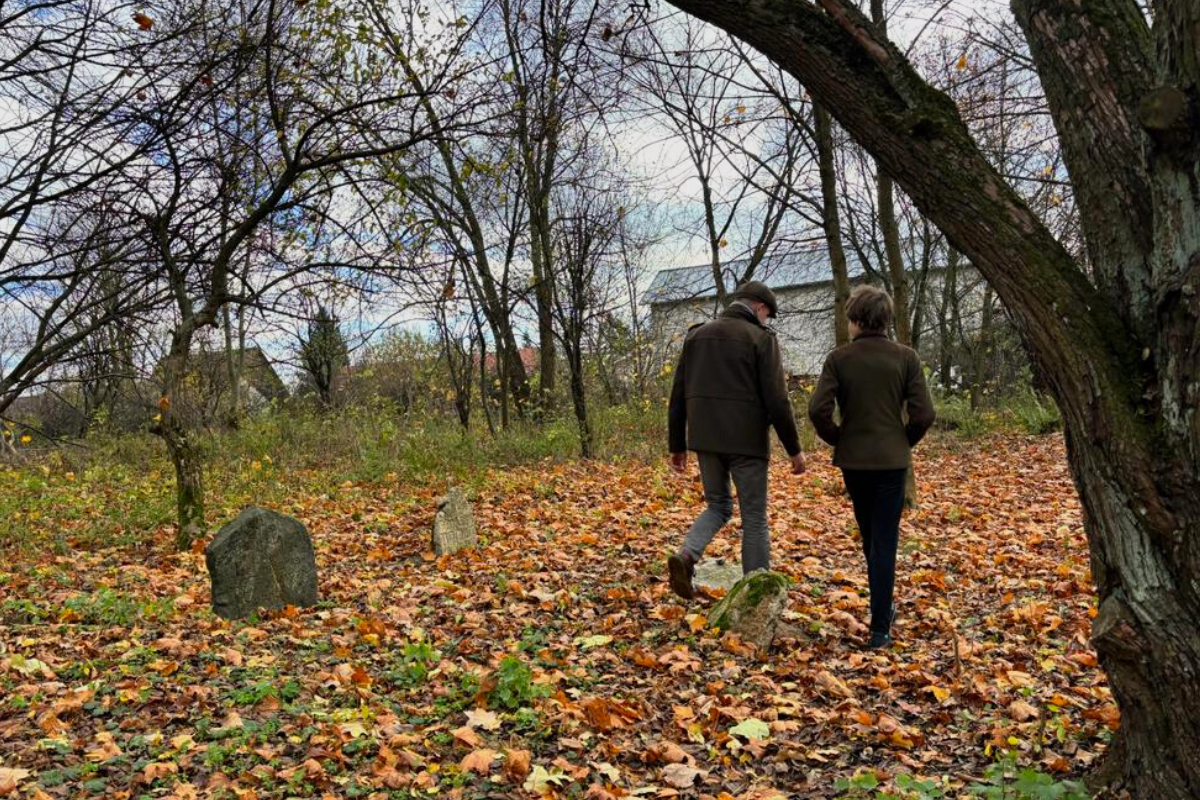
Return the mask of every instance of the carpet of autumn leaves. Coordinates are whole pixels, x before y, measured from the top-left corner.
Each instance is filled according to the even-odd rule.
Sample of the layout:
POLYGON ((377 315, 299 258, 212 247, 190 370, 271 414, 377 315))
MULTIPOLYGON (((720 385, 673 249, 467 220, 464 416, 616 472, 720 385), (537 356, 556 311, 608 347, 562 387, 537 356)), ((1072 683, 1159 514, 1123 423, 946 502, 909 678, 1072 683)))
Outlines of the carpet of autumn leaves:
MULTIPOLYGON (((753 798, 838 796, 833 780, 873 768, 884 781, 900 773, 940 778, 951 797, 1006 749, 1051 775, 1078 776, 1099 756, 1118 716, 1087 640, 1093 604, 1079 510, 1059 437, 1005 437, 973 442, 933 442, 918 453, 921 505, 902 524, 896 647, 887 653, 862 652, 865 580, 849 507, 826 451, 811 456, 808 474, 791 477, 780 459, 771 471, 773 566, 792 577, 787 636, 765 657, 706 625, 710 597, 687 605, 668 592, 663 562, 702 503, 698 479, 673 476, 662 464, 554 463, 482 473, 474 492, 482 541, 479 549, 436 559, 427 550, 435 499, 445 485, 341 484, 294 492, 278 509, 302 519, 316 541, 322 603, 232 625, 212 615, 202 552, 173 554, 169 525, 92 550, 9 548, 0 566, 0 796, 32 798, 372 797, 642 797, 753 798)), ((710 555, 736 558, 739 544, 732 528, 715 541, 710 555)), ((42 515, 34 524, 69 532, 80 520, 42 515)))

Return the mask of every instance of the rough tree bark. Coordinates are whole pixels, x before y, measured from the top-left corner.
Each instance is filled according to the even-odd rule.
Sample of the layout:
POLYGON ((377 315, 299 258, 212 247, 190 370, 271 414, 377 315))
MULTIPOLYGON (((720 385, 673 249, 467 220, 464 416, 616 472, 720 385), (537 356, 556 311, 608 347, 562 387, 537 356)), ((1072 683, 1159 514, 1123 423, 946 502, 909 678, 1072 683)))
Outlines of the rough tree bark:
POLYGON ((580 437, 581 455, 584 459, 591 459, 594 455, 594 439, 588 412, 584 379, 584 369, 582 348, 577 343, 566 352, 570 367, 570 383, 572 402, 580 437))
POLYGON ((1013 0, 1056 121, 1077 199, 1095 283, 981 154, 950 99, 924 82, 896 47, 848 0, 670 0, 676 6, 722 27, 765 53, 802 81, 988 280, 1011 313, 1063 413, 1070 464, 1081 497, 1100 607, 1092 636, 1122 713, 1122 735, 1110 762, 1136 797, 1195 798, 1200 791, 1200 644, 1200 412, 1200 200, 1200 7, 1190 0, 1161 0, 1154 4, 1155 24, 1151 31, 1134 0, 1013 0))
POLYGON ((977 410, 981 402, 987 376, 987 371, 992 352, 993 308, 993 292, 990 286, 985 286, 982 305, 980 326, 977 339, 973 344, 972 361, 972 382, 970 390, 970 406, 972 411, 977 410))
POLYGON ((947 262, 938 312, 939 348, 939 375, 943 390, 950 392, 954 387, 952 374, 954 353, 951 345, 961 334, 961 326, 959 318, 958 287, 958 274, 961 254, 951 246, 947 255, 947 262))
POLYGON ((0 456, 7 458, 15 462, 21 459, 12 439, 12 433, 7 430, 0 430, 0 456))
POLYGON ((832 122, 828 112, 817 103, 813 103, 814 127, 821 181, 822 201, 822 220, 829 253, 833 279, 835 344, 840 347, 850 341, 846 305, 850 293, 847 263, 841 239, 841 229, 839 216, 832 130, 832 122))
POLYGON ((173 400, 179 398, 187 373, 191 342, 194 329, 191 325, 181 325, 173 335, 169 354, 163 363, 163 393, 159 401, 159 420, 152 430, 163 438, 175 471, 177 511, 176 549, 185 553, 194 541, 203 537, 206 529, 204 517, 203 461, 191 423, 181 416, 182 410, 173 400))

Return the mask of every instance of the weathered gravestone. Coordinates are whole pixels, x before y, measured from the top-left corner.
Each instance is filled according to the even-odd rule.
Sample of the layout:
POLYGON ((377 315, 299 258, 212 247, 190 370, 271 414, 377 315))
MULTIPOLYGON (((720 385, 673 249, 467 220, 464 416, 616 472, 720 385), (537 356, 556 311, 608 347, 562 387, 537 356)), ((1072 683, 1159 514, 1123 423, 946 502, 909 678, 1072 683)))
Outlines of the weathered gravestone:
POLYGON ((696 565, 693 580, 693 586, 697 589, 712 593, 718 590, 729 591, 744 577, 740 563, 727 561, 721 557, 717 559, 704 559, 696 565))
POLYGON ((781 617, 786 607, 790 579, 781 573, 765 570, 757 570, 746 575, 733 586, 725 597, 716 604, 708 616, 709 623, 723 631, 734 631, 744 641, 765 649, 769 648, 779 629, 781 617))
POLYGON ((250 506, 220 530, 205 550, 206 562, 212 584, 212 606, 215 613, 226 619, 240 619, 249 616, 259 608, 280 608, 288 605, 311 606, 317 602, 317 578, 313 543, 303 524, 292 518, 260 507, 250 506))
POLYGON ((452 553, 462 549, 475 546, 477 542, 476 526, 471 506, 463 490, 458 487, 452 487, 445 496, 438 501, 438 511, 435 517, 432 536, 432 544, 435 554, 440 555, 452 553))

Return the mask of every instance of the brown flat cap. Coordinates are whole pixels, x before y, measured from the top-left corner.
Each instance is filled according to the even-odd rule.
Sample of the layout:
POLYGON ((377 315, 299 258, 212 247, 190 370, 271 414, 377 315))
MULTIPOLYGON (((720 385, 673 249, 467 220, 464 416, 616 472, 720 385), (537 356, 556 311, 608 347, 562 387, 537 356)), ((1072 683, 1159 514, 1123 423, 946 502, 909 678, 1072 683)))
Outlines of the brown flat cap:
POLYGON ((769 308, 769 317, 773 318, 777 317, 778 307, 776 297, 772 290, 764 283, 760 281, 748 281, 738 286, 732 297, 733 299, 752 300, 761 302, 769 308))

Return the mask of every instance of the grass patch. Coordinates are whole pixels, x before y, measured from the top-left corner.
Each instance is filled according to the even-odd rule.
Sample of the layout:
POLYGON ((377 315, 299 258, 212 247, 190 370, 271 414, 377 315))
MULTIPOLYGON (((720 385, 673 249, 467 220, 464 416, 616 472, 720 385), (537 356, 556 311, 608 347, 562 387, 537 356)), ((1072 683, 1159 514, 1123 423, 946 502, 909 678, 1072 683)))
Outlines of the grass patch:
POLYGON ((959 394, 939 395, 934 398, 937 412, 937 427, 964 439, 973 439, 988 435, 1009 434, 1043 435, 1061 430, 1062 426, 1061 415, 1053 400, 1025 386, 1002 399, 973 409, 967 396, 959 394))
MULTIPOLYGON (((567 414, 539 423, 519 420, 491 435, 481 421, 468 432, 451 419, 406 415, 386 403, 378 402, 323 414, 301 408, 274 409, 249 418, 236 430, 209 432, 199 438, 205 463, 206 517, 211 528, 221 525, 250 503, 283 508, 298 493, 320 494, 346 482, 401 487, 453 481, 476 489, 486 469, 576 458, 579 446, 575 421, 567 414)), ((97 433, 78 444, 49 451, 32 460, 0 469, 0 551, 13 548, 28 554, 47 549, 62 555, 75 550, 136 546, 175 523, 174 473, 161 440, 147 433, 113 435, 97 433)), ((665 439, 665 414, 660 406, 644 402, 598 409, 594 422, 598 457, 603 459, 660 457, 665 439)))

